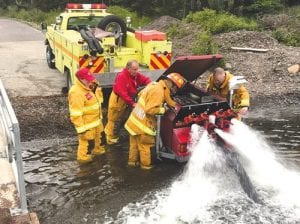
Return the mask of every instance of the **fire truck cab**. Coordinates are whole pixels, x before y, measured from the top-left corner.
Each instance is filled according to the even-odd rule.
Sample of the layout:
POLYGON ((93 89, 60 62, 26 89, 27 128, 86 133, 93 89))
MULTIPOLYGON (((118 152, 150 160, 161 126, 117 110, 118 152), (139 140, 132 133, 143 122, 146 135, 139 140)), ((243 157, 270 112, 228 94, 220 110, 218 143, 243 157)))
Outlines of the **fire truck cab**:
POLYGON ((126 24, 120 17, 111 14, 106 11, 107 7, 103 4, 82 4, 68 3, 64 12, 57 17, 55 23, 48 26, 42 23, 42 29, 46 29, 45 41, 46 49, 46 58, 49 67, 58 69, 61 73, 66 75, 67 87, 69 88, 75 80, 75 74, 78 69, 86 67, 96 76, 99 82, 102 87, 111 87, 115 78, 116 73, 125 67, 128 60, 136 59, 140 65, 140 70, 154 80, 171 64, 171 49, 172 43, 167 39, 166 34, 155 30, 150 30, 146 31, 140 30, 135 30, 131 28, 129 18, 126 24))

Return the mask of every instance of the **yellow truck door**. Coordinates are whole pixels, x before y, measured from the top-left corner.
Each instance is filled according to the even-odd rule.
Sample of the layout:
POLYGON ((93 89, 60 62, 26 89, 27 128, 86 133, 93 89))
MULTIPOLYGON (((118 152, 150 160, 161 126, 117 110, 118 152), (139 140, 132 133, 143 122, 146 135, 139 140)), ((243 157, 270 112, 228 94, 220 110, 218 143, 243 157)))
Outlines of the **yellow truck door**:
POLYGON ((62 59, 63 54, 62 53, 62 38, 61 34, 59 30, 56 30, 54 33, 54 43, 55 49, 54 47, 55 55, 55 64, 57 69, 62 73, 64 72, 63 68, 62 59))

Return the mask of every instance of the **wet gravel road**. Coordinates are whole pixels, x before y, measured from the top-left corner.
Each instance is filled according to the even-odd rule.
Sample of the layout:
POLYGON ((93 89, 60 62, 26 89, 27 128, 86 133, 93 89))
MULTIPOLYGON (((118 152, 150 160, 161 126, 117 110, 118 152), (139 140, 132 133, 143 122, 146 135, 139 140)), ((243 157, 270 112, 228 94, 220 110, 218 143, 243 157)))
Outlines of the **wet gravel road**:
POLYGON ((37 212, 41 222, 42 223, 103 223, 109 217, 115 217, 122 208, 130 202, 138 200, 148 193, 163 188, 171 183, 173 179, 181 173, 184 166, 173 161, 166 161, 157 165, 154 170, 147 172, 140 169, 136 169, 127 167, 128 142, 124 139, 122 145, 118 145, 111 147, 107 147, 107 153, 95 159, 92 164, 84 165, 79 165, 76 161, 76 139, 61 139, 34 141, 23 143, 24 151, 26 189, 28 193, 28 197, 30 210, 37 212))

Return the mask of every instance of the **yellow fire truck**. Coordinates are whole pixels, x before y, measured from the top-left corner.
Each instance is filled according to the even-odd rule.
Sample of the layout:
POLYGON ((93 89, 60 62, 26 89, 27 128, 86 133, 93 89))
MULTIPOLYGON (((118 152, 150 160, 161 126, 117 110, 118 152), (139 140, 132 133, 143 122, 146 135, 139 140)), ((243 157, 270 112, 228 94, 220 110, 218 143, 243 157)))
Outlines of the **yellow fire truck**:
POLYGON ((128 60, 135 59, 139 62, 142 73, 148 75, 154 80, 171 64, 171 50, 172 44, 167 38, 165 33, 154 30, 149 30, 145 31, 132 29, 130 23, 130 18, 127 16, 126 23, 119 17, 106 12, 107 7, 103 4, 80 4, 68 3, 64 12, 59 15, 56 19, 56 23, 49 26, 42 24, 42 29, 46 30, 46 37, 45 41, 47 62, 49 67, 57 69, 66 76, 67 88, 69 89, 75 78, 75 73, 79 68, 86 67, 96 76, 102 87, 111 87, 118 71, 125 67, 128 60))

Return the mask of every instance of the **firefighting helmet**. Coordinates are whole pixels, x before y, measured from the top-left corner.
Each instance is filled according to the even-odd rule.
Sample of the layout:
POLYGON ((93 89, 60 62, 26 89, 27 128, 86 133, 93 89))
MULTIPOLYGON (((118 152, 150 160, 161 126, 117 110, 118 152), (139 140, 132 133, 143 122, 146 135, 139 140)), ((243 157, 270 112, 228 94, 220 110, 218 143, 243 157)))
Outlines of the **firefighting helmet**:
POLYGON ((186 82, 186 81, 182 76, 181 74, 177 73, 171 73, 167 75, 167 78, 173 82, 179 89, 183 88, 186 82))

